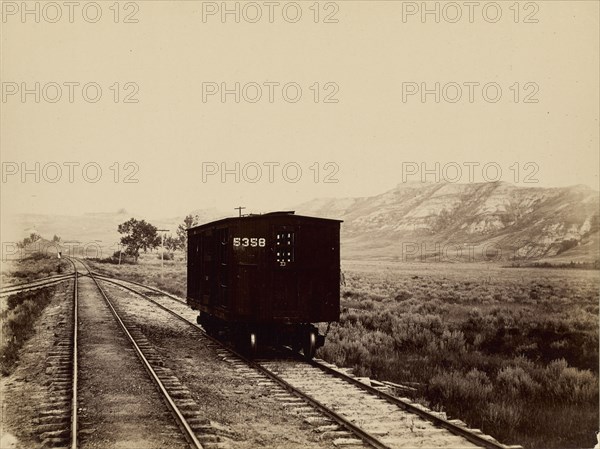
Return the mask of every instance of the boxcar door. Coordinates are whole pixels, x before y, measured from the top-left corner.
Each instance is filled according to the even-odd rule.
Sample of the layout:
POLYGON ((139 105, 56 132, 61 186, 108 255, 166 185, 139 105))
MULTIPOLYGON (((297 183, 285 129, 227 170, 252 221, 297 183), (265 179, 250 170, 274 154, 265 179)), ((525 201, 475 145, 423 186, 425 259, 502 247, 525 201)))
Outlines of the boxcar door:
POLYGON ((188 249, 187 262, 188 266, 187 283, 187 294, 189 298, 193 298, 195 302, 200 303, 201 299, 201 290, 202 268, 200 247, 201 237, 197 235, 188 236, 188 249))
POLYGON ((229 307, 229 259, 228 255, 229 249, 229 229, 227 228, 217 229, 215 245, 216 243, 215 258, 216 256, 215 264, 217 273, 216 274, 216 290, 217 304, 221 307, 225 309, 229 307))
POLYGON ((272 313, 274 318, 289 318, 294 319, 299 316, 298 279, 296 253, 296 247, 298 243, 298 235, 296 227, 292 226, 275 226, 273 232, 273 242, 274 246, 273 253, 274 259, 273 263, 272 280, 273 293, 272 298, 272 313))
POLYGON ((211 230, 206 230, 201 236, 201 249, 200 247, 202 265, 201 272, 202 275, 200 284, 202 297, 201 296, 202 305, 209 307, 213 305, 214 290, 215 277, 213 268, 214 246, 214 238, 211 230))

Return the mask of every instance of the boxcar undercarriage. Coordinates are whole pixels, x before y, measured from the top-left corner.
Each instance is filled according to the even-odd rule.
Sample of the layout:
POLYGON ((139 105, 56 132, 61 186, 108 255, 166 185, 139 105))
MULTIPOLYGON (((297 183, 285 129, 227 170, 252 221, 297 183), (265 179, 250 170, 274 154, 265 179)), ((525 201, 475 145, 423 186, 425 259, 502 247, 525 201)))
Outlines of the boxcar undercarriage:
POLYGON ((302 350, 305 357, 310 359, 314 357, 316 350, 324 345, 325 336, 320 334, 316 326, 310 323, 260 323, 238 322, 227 322, 205 312, 200 312, 197 318, 197 323, 201 325, 209 335, 217 338, 224 334, 231 340, 238 349, 250 355, 255 355, 259 347, 273 346, 275 347, 288 346, 295 352, 302 350))
POLYGON ((340 220, 295 215, 291 210, 266 214, 222 219, 188 229, 188 254, 187 301, 189 306, 200 313, 196 321, 212 336, 227 336, 240 349, 252 354, 260 347, 273 346, 289 346, 296 350, 302 350, 307 358, 312 358, 319 347, 323 346, 325 337, 320 334, 315 324, 339 321, 340 306, 340 220))

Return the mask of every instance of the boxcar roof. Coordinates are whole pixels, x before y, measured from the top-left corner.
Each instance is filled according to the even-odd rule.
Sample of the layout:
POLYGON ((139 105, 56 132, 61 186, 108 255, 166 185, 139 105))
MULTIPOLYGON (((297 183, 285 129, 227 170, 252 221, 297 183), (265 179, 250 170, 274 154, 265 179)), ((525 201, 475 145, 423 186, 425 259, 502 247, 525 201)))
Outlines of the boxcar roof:
POLYGON ((240 217, 231 217, 225 218, 188 228, 188 231, 211 226, 232 223, 239 221, 254 220, 267 220, 276 217, 292 217, 296 219, 311 221, 337 222, 339 223, 343 222, 343 220, 306 216, 300 215, 296 215, 294 211, 277 211, 261 214, 251 214, 240 217))

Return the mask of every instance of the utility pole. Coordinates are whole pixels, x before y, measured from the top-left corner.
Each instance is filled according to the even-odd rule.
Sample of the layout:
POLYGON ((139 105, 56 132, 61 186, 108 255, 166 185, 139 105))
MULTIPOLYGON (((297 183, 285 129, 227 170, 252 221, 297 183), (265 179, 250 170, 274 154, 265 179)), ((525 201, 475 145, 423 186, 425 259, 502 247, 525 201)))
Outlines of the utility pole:
POLYGON ((118 265, 120 268, 122 257, 122 244, 119 242, 117 242, 117 247, 119 254, 119 258, 118 265))
POLYGON ((242 210, 246 208, 244 207, 240 207, 242 206, 235 208, 234 209, 234 210, 238 210, 239 212, 239 217, 242 217, 242 210))
POLYGON ((96 254, 98 258, 102 259, 102 248, 100 244, 101 242, 102 244, 102 240, 99 240, 97 239, 93 241, 99 244, 98 245, 99 253, 96 254))
POLYGON ((162 280, 164 268, 164 232, 168 232, 170 230, 166 229, 159 229, 158 232, 163 232, 161 242, 161 248, 162 246, 161 253, 161 280, 162 280))

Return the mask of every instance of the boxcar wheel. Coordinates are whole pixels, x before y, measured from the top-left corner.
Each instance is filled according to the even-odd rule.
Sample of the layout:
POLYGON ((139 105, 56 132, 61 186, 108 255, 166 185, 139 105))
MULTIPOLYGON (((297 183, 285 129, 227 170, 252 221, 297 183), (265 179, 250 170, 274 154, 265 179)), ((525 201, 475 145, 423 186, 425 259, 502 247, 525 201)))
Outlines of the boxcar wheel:
POLYGON ((315 354, 316 350, 316 335, 315 331, 310 331, 306 336, 304 341, 303 350, 305 358, 309 359, 309 360, 313 358, 315 354))
POLYGON ((218 336, 218 325, 216 321, 209 315, 201 314, 197 317, 197 321, 203 328, 208 335, 214 337, 218 336))
POLYGON ((251 332, 249 335, 249 342, 248 340, 249 345, 248 347, 250 356, 254 356, 257 352, 257 337, 255 332, 251 332))

